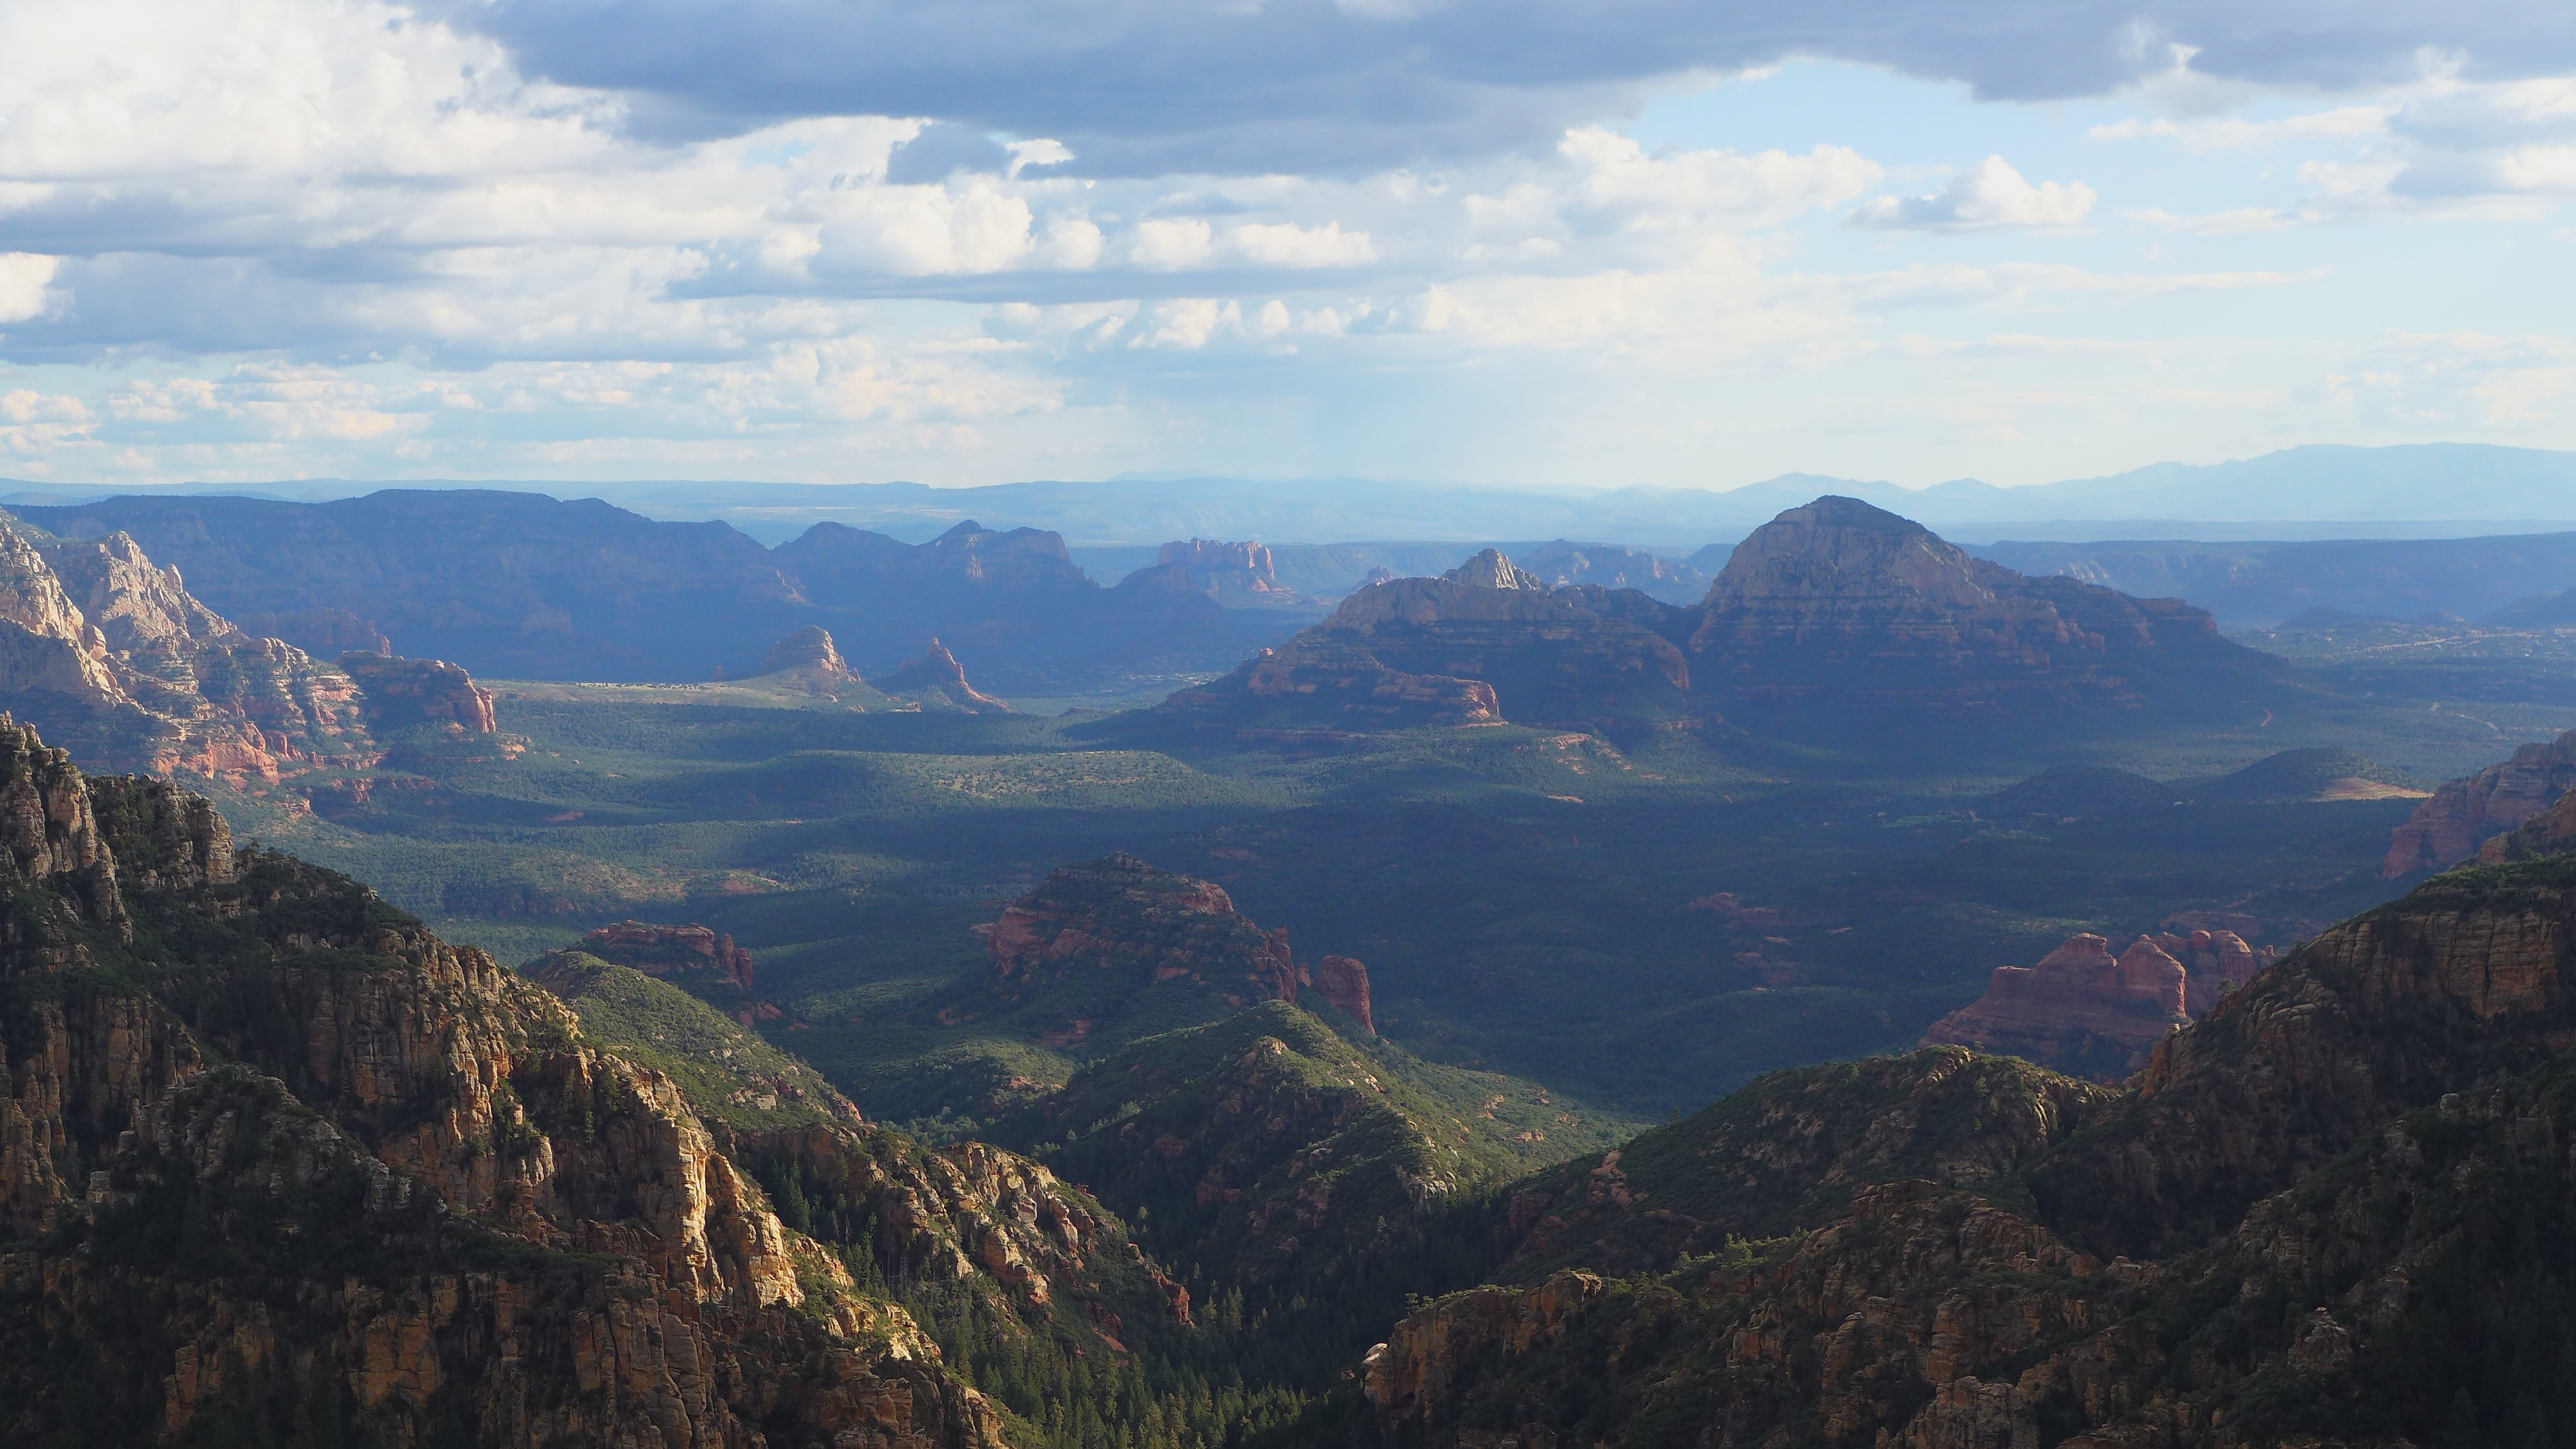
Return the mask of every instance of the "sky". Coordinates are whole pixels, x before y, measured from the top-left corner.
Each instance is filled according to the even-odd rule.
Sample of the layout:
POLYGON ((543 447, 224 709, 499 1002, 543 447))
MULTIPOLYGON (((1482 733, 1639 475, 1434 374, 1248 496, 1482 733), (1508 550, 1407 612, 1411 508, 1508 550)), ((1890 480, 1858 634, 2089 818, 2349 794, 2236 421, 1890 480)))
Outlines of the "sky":
POLYGON ((0 477, 107 484, 300 478, 913 480, 942 486, 1128 473, 1727 488, 1792 470, 1920 485, 1967 475, 2013 485, 2310 444, 2472 441, 2576 449, 2576 8, 2564 4, 2169 0, 1091 0, 217 0, 0 0, 0 477))

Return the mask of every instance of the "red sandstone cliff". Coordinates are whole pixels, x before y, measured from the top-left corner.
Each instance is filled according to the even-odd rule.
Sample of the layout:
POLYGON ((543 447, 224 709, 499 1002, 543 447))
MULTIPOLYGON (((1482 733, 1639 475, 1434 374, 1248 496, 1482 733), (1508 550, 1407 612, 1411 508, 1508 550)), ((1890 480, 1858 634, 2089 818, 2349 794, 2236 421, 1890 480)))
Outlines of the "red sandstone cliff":
POLYGON ((381 733, 389 734, 404 728, 423 725, 465 733, 493 733, 497 728, 492 691, 475 683, 464 668, 439 660, 422 660, 355 652, 342 656, 340 667, 361 685, 370 715, 381 733))
POLYGON ((2223 994, 2245 984, 2278 954, 2270 949, 2258 954, 2233 932, 2200 930, 2187 937, 2172 933, 2140 937, 2114 958, 2105 937, 2078 933, 2032 967, 1996 967, 1984 996, 1937 1022, 1923 1037, 1923 1045, 1953 1044, 2015 1056, 2068 1073, 2108 1082, 2119 1082, 2147 1064, 2147 1053, 2174 1028, 2206 1012, 2223 994))
POLYGON ((970 684, 962 665, 951 651, 935 637, 929 640, 924 657, 903 665, 877 682, 886 693, 902 695, 930 695, 969 713, 1009 713, 1008 703, 983 693, 970 684))
POLYGON ((2381 878, 2396 879, 2419 871, 2444 869, 2474 856, 2485 839, 2511 829, 2552 805, 2576 785, 2576 730, 2552 742, 2521 745, 2509 760, 2443 786, 2416 807, 2409 820, 2395 828, 2381 878))
POLYGON ((753 987, 753 958, 730 937, 698 924, 658 925, 627 921, 596 929, 583 937, 575 949, 646 974, 667 979, 702 978, 747 991, 753 987))

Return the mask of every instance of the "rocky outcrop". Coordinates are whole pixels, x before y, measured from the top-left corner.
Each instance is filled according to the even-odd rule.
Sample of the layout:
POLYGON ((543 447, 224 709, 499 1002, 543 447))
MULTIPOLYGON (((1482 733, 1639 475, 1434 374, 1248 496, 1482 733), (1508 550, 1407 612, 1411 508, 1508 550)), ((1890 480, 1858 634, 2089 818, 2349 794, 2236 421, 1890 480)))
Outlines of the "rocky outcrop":
POLYGON ((1455 1397, 1463 1377, 1487 1369, 1495 1359, 1527 1355, 1562 1336, 1572 1314, 1604 1293, 1604 1281, 1591 1273, 1568 1270, 1525 1289, 1484 1288, 1446 1297, 1400 1322, 1393 1337, 1371 1348, 1362 1365, 1362 1389, 1371 1405, 1390 1418, 1422 1417, 1455 1397))
POLYGON ((983 693, 970 684, 961 663, 937 637, 929 639, 926 654, 881 677, 878 685, 884 692, 904 696, 925 696, 939 704, 972 713, 1010 713, 1008 703, 983 693))
POLYGON ((842 656, 830 632, 819 626, 807 626, 775 642, 764 657, 758 677, 780 679, 800 685, 815 694, 829 694, 861 684, 861 678, 842 656))
POLYGON ((1924 1036, 1924 1044, 1953 1044, 2013 1055, 2059 1070, 2105 1082, 2119 1082, 2146 1065, 2148 1051, 2178 1023, 2197 1018, 2281 957, 2279 947, 2254 948, 2233 930, 2197 928, 2187 934, 2169 930, 2137 938, 2115 958, 2103 936, 2078 933, 2031 968, 1996 967, 1984 996, 1937 1022, 1924 1036))
POLYGON ((2576 730, 2551 742, 2524 744, 2507 761, 2444 785, 2416 807, 2407 821, 2395 828, 2380 877, 2393 880, 2422 871, 2443 869, 2476 856, 2482 843, 2549 808, 2576 787, 2576 730))
POLYGON ((439 660, 418 660, 355 652, 342 656, 340 666, 360 685, 368 714, 379 733, 389 736, 407 728, 425 726, 454 733, 487 734, 497 731, 493 691, 476 684, 464 668, 439 660))
POLYGON ((1983 997, 1936 1023, 1924 1036, 1924 1045, 1951 1044, 2016 1056, 2059 1070, 2104 1081, 2120 1081, 2146 1064, 2146 1052, 2175 1026, 2189 1019, 2187 970, 2156 942, 2142 937, 2115 958, 2105 937, 2078 933, 2032 967, 1998 966, 1983 997))
POLYGON ((1160 708, 1165 717, 1236 728, 1361 730, 1493 722, 1643 729, 1689 712, 1690 669, 1673 642, 1638 620, 1660 621, 1663 607, 1638 595, 1612 595, 1597 589, 1555 590, 1490 548, 1438 579, 1395 579, 1359 588, 1322 624, 1246 662, 1229 676, 1174 695, 1160 708))
POLYGON ((1562 539, 1541 546, 1518 561, 1551 587, 1590 585, 1608 589, 1632 589, 1669 603, 1690 604, 1703 600, 1711 583, 1710 577, 1688 564, 1669 560, 1641 550, 1594 544, 1574 544, 1562 539))
POLYGON ((1303 596, 1279 583, 1270 549, 1258 541, 1231 542, 1193 539, 1166 543, 1159 550, 1157 564, 1166 567, 1177 565, 1185 570, 1192 586, 1225 606, 1260 608, 1294 606, 1308 602, 1303 596))
POLYGON ((1306 976, 1320 996, 1372 1035, 1376 1033, 1367 968, 1363 962, 1345 955, 1328 954, 1313 966, 1306 976))
MULTIPOLYGON (((999 1443, 1002 1417, 950 1373, 903 1309, 855 1281, 841 1257, 781 1222, 720 1125, 711 1129, 669 1079, 597 1048, 556 999, 469 948, 452 947, 346 879, 261 851, 233 853, 212 812, 156 781, 89 781, 19 728, 0 763, 0 829, 21 879, 0 961, 10 1023, 0 1070, 0 1433, 13 1442, 216 1441, 259 1423, 311 1424, 308 1437, 418 1443, 444 1433, 486 1445, 819 1443, 950 1449, 999 1443)), ((903 1252, 908 1228, 889 1223, 882 1236, 903 1252)))
POLYGON ((1294 1001, 1301 973, 1290 953, 1286 927, 1265 930, 1237 911, 1222 886, 1158 869, 1136 857, 1122 853, 1054 870, 1039 887, 1010 904, 988 933, 996 988, 1013 998, 1078 975, 1105 971, 1137 988, 1173 984, 1216 993, 1235 1006, 1271 999, 1294 1001))
POLYGON ((277 639, 252 638, 188 594, 176 570, 155 566, 130 537, 34 541, 0 524, 0 700, 87 760, 109 767, 277 778, 283 768, 370 763, 375 756, 352 681, 277 639))
POLYGON ((715 985, 747 993, 753 989, 754 970, 751 955, 728 936, 700 924, 665 925, 626 921, 595 929, 579 940, 576 950, 657 978, 715 985))

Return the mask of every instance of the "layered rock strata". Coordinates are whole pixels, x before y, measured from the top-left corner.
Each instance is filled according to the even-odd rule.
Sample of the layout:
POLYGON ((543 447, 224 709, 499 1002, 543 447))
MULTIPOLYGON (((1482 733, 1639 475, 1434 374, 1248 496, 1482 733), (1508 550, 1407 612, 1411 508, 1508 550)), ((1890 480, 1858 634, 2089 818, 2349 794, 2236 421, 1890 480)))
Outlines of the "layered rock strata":
POLYGON ((2511 830, 2551 806, 2576 787, 2576 730, 2548 743, 2524 744, 2507 760, 2467 777, 2446 783, 2416 807, 2407 821, 2395 828, 2380 876, 2393 880, 2422 871, 2443 869, 2475 856, 2486 839, 2511 830))
POLYGON ((361 687, 367 712, 379 733, 387 735, 418 726, 465 734, 491 734, 497 730, 493 692, 475 682, 464 668, 444 661, 411 659, 354 651, 341 657, 340 665, 361 687))
POLYGON ((2248 983, 2277 953, 2257 953, 2232 931, 2198 930, 2188 937, 2170 933, 2140 937, 2115 957, 2106 938, 2088 933, 2074 935, 2032 967, 1996 967, 1984 996, 1937 1022, 1924 1036, 1924 1045, 1952 1044, 2016 1056, 2072 1074, 2118 1082, 2146 1065, 2148 1051, 2177 1025, 2206 1012, 2225 993, 2248 983))
POLYGON ((744 992, 753 988, 754 970, 751 955, 728 936, 696 923, 667 925, 626 921, 595 929, 584 936, 575 948, 592 956, 659 978, 709 982, 744 992))
POLYGON ((1636 727, 1685 713, 1691 670, 1676 645, 1629 615, 1663 608, 1638 594, 1626 605, 1595 589, 1557 590, 1490 548, 1438 579, 1395 579, 1367 585, 1350 595, 1325 622, 1248 661, 1229 676, 1174 695, 1161 708, 1167 715, 1253 725, 1354 730, 1493 722, 1636 727))
POLYGON ((843 657, 829 631, 819 626, 806 626, 774 643, 764 657, 759 677, 789 681, 819 695, 828 695, 860 685, 863 681, 843 657))
POLYGON ((284 767, 368 764, 374 753, 354 681, 277 639, 253 638, 189 595, 175 569, 157 566, 122 532, 94 540, 36 540, 0 523, 0 701, 92 762, 109 767, 277 778, 284 767))
POLYGON ((1232 607, 1283 607, 1307 602, 1303 596, 1279 583, 1271 550, 1259 541, 1225 541, 1195 539, 1165 543, 1158 552, 1158 566, 1184 568, 1192 585, 1220 603, 1232 607))

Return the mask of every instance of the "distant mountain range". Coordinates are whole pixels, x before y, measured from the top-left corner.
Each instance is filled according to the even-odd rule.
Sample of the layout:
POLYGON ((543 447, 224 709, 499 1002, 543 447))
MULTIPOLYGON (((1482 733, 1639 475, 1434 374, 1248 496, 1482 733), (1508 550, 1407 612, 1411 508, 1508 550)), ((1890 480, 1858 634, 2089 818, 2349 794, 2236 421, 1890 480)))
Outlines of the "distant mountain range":
MULTIPOLYGON (((1490 542, 1563 537, 1681 551, 1739 538, 1783 510, 1825 493, 1858 498, 1925 523, 1960 543, 1999 539, 2444 537, 2576 527, 2576 453, 2444 443, 2374 448, 2316 445, 2210 465, 2166 463, 2108 476, 2009 489, 1965 479, 1922 488, 1796 473, 1729 490, 1532 488, 1354 479, 1250 480, 1194 477, 1020 482, 952 490, 913 483, 793 484, 709 481, 404 483, 411 488, 467 487, 599 497, 657 519, 724 520, 765 543, 780 543, 828 520, 923 543, 964 520, 1058 531, 1073 546, 1148 546, 1194 537, 1322 544, 1399 540, 1490 542)), ((191 484, 147 491, 318 501, 371 492, 384 483, 296 480, 246 485, 191 484)), ((0 505, 83 503, 135 488, 0 481, 0 505)))

